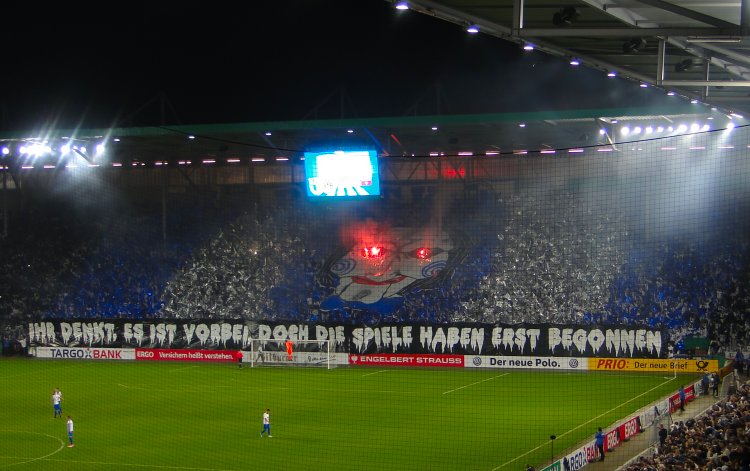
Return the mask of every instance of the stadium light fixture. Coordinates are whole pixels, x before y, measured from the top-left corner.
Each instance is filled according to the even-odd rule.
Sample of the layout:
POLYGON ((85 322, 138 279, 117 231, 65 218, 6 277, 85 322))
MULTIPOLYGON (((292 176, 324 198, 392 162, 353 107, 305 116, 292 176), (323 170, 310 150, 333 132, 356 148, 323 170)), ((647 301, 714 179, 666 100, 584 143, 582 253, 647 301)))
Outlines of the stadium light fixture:
POLYGON ((473 34, 479 33, 479 27, 475 24, 469 24, 466 30, 468 33, 473 34))
POLYGON ((569 64, 572 66, 579 66, 580 64, 580 60, 574 57, 570 59, 569 64))
POLYGON ((398 1, 396 2, 395 3, 395 7, 396 9, 401 11, 408 10, 409 8, 408 2, 404 1, 398 1))
POLYGON ((552 20, 553 25, 558 26, 567 26, 572 24, 577 21, 580 15, 578 11, 575 7, 569 6, 563 8, 554 14, 552 20))
POLYGON ((631 54, 641 52, 645 49, 647 45, 647 41, 641 37, 636 37, 638 38, 633 38, 627 41, 623 44, 622 49, 624 54, 631 54))
POLYGON ((692 59, 685 59, 675 64, 674 69, 675 72, 679 73, 688 71, 692 69, 695 65, 695 64, 692 59))
POLYGON ((523 48, 523 50, 528 51, 532 51, 536 48, 535 47, 532 43, 524 43, 523 48))

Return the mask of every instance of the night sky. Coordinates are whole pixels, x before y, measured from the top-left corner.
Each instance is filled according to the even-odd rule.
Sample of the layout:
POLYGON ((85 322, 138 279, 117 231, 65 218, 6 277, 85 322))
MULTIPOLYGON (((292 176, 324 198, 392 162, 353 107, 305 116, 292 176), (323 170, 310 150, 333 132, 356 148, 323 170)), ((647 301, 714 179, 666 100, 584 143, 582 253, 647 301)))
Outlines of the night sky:
POLYGON ((279 0, 255 2, 185 0, 160 2, 133 2, 83 7, 61 3, 42 6, 29 2, 4 2, 2 100, 0 127, 2 131, 76 127, 141 126, 338 118, 345 118, 441 114, 487 113, 633 105, 633 84, 615 84, 597 71, 581 68, 573 70, 563 61, 540 52, 525 53, 512 43, 484 35, 469 35, 459 26, 411 11, 398 12, 385 0, 279 0))

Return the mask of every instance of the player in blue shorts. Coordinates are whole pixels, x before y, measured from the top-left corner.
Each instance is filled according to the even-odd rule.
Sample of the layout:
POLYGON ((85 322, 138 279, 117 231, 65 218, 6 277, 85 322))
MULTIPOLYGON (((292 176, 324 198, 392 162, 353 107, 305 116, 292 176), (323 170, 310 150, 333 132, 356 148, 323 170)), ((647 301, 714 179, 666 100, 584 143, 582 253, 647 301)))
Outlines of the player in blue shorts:
POLYGON ((69 440, 69 444, 68 447, 74 447, 73 439, 74 427, 74 423, 71 417, 72 416, 67 416, 67 431, 69 440))
POLYGON ((62 409, 61 404, 62 398, 62 394, 59 389, 53 389, 52 399, 53 409, 54 413, 53 418, 57 418, 58 416, 62 417, 62 409))
POLYGON ((266 433, 268 437, 272 437, 271 433, 270 424, 270 409, 266 409, 266 410, 263 414, 263 428, 261 432, 260 431, 260 436, 263 437, 263 434, 266 433))

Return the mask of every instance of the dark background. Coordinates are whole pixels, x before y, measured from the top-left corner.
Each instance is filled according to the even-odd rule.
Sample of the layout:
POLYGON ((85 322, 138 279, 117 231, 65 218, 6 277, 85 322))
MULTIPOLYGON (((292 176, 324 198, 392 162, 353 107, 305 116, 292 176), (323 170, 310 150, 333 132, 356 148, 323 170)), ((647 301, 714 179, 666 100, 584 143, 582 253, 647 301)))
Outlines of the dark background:
POLYGON ((400 12, 385 0, 280 0, 253 2, 187 0, 106 4, 4 2, 2 97, 0 130, 214 123, 384 116, 481 113, 603 107, 652 103, 654 97, 631 84, 608 80, 601 72, 583 68, 573 69, 561 59, 538 52, 524 53, 517 45, 481 34, 469 35, 459 26, 412 11, 400 12))

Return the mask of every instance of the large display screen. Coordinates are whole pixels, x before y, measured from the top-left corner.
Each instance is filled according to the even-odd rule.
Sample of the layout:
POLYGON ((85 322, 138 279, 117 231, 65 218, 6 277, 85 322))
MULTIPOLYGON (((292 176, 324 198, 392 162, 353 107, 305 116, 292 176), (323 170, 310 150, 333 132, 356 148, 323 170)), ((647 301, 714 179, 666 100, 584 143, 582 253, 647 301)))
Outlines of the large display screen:
POLYGON ((337 199, 376 196, 380 196, 380 186, 377 153, 373 150, 338 150, 323 152, 305 152, 305 173, 306 193, 310 199, 337 199))

